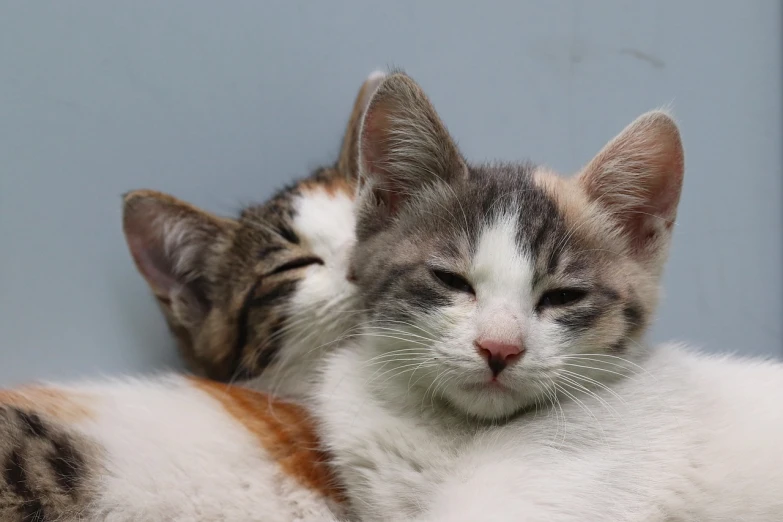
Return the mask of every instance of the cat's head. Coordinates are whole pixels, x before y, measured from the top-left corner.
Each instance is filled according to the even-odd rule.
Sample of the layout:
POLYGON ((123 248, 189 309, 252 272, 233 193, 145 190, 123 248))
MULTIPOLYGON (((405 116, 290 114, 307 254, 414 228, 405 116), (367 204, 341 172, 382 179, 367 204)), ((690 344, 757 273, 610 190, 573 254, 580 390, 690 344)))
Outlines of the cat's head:
POLYGON ((257 386, 288 396, 302 396, 309 390, 308 371, 352 322, 354 289, 346 279, 348 253, 354 242, 354 203, 356 175, 357 137, 363 111, 384 74, 376 72, 367 79, 358 93, 337 163, 285 189, 264 204, 245 208, 237 219, 219 217, 162 193, 145 190, 135 191, 125 195, 123 221, 125 236, 133 259, 157 299, 189 369, 217 380, 254 379, 257 386))
POLYGON ((629 125, 574 177, 564 178, 545 168, 527 164, 472 165, 465 160, 420 87, 403 73, 390 75, 377 89, 363 120, 359 151, 362 185, 357 202, 357 243, 350 268, 367 308, 366 345, 374 347, 368 378, 398 376, 408 389, 433 394, 473 417, 499 418, 557 394, 574 394, 627 372, 658 301, 659 280, 667 254, 683 179, 683 151, 675 122, 664 112, 648 112, 629 125))

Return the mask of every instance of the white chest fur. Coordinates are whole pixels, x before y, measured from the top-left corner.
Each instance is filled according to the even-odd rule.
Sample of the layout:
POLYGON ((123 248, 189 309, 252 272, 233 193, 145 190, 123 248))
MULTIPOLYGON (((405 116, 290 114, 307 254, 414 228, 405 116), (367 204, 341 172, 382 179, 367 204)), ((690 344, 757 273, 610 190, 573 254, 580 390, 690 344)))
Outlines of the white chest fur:
POLYGON ((349 349, 329 359, 317 410, 349 492, 364 500, 355 504, 364 518, 376 520, 489 520, 572 521, 597 520, 632 521, 778 521, 783 511, 783 454, 778 449, 783 432, 783 417, 778 406, 783 394, 783 369, 780 365, 695 355, 678 347, 664 346, 654 350, 637 375, 618 384, 612 393, 580 398, 581 404, 569 401, 545 413, 525 415, 504 426, 477 430, 440 423, 433 411, 415 412, 416 401, 404 402, 405 389, 380 400, 368 389, 361 351, 349 349))

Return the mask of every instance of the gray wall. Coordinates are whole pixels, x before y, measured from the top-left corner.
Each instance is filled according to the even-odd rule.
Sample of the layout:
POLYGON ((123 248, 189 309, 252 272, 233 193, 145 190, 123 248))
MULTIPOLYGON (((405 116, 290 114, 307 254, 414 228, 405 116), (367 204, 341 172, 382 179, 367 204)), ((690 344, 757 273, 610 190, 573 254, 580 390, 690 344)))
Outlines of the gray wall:
POLYGON ((781 355, 783 284, 781 137, 781 8, 779 0, 728 1, 590 2, 571 1, 435 2, 335 2, 243 1, 24 2, 0 0, 0 380, 9 384, 33 377, 68 378, 84 374, 148 371, 177 363, 162 320, 129 258, 120 231, 120 194, 144 186, 167 191, 217 212, 233 213, 244 203, 265 198, 276 186, 334 157, 353 96, 364 76, 376 67, 404 66, 427 90, 469 158, 531 159, 572 173, 637 114, 659 105, 672 104, 681 122, 687 153, 687 174, 672 262, 665 279, 667 294, 653 337, 686 339, 714 350, 781 355))

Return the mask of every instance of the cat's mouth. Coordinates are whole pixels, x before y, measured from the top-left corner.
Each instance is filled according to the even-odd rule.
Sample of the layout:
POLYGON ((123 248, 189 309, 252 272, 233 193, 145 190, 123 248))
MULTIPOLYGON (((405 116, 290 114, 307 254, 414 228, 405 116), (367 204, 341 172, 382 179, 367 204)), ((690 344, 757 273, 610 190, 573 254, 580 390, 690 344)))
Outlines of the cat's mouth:
POLYGON ((493 378, 482 382, 465 383, 461 387, 464 391, 475 392, 479 391, 484 392, 503 393, 507 393, 511 392, 511 388, 501 382, 497 379, 493 378))

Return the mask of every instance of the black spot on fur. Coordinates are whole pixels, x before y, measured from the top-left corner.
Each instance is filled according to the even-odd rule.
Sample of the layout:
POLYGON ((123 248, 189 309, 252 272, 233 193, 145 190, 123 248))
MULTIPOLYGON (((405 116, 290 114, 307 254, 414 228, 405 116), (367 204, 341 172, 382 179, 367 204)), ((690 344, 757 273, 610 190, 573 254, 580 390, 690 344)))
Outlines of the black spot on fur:
POLYGON ((29 487, 27 475, 25 471, 25 462, 19 450, 15 449, 11 453, 4 466, 4 478, 9 487, 19 498, 21 502, 20 511, 22 516, 21 520, 25 522, 45 522, 46 518, 43 506, 38 496, 29 487))
POLYGON ((20 420, 23 428, 26 435, 39 438, 47 437, 48 432, 46 428, 38 415, 34 413, 28 413, 22 410, 15 409, 16 414, 20 420))
POLYGON ((53 451, 49 458, 49 463, 55 475, 58 485, 67 493, 73 495, 76 491, 82 480, 84 471, 84 460, 68 440, 52 440, 53 451))

